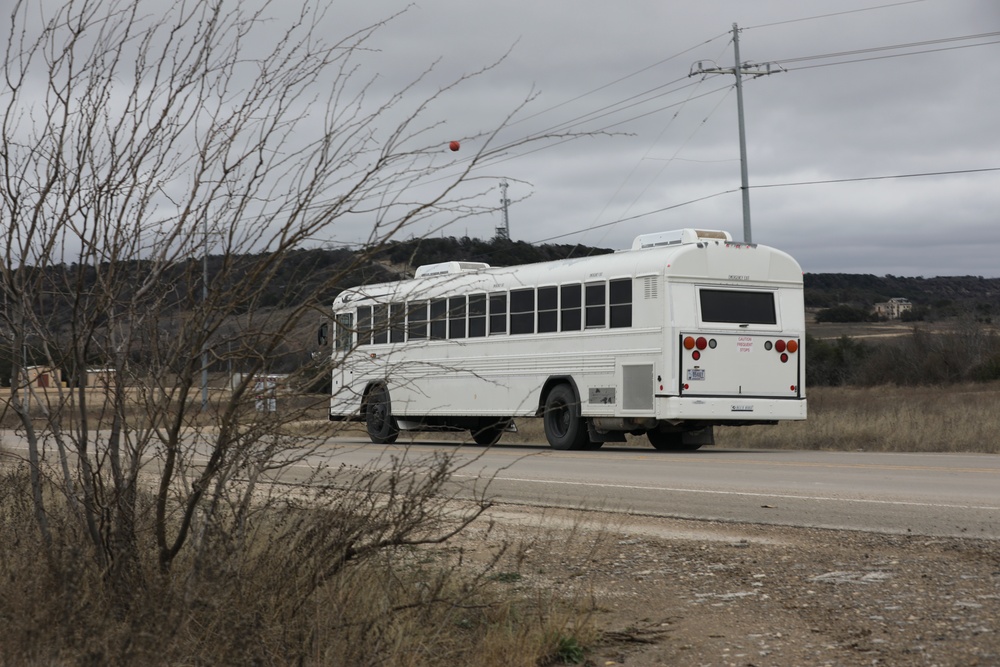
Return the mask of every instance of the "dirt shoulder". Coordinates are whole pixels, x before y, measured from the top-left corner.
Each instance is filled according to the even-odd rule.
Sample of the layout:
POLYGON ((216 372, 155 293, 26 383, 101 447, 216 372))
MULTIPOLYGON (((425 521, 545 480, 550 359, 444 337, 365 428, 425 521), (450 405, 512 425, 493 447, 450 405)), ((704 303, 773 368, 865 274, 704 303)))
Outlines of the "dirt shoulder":
POLYGON ((590 665, 671 666, 731 665, 744 666, 829 665, 1000 665, 1000 542, 679 520, 501 506, 494 509, 495 528, 478 527, 464 537, 469 547, 503 539, 534 541, 510 586, 551 585, 563 595, 591 602, 600 636, 587 657, 590 665))

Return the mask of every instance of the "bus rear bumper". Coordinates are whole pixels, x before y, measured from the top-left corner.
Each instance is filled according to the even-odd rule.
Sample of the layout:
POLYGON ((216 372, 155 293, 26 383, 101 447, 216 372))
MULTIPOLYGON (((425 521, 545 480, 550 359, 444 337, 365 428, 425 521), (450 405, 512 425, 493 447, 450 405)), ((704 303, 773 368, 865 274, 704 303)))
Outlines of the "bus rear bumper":
POLYGON ((717 423, 728 422, 752 422, 794 420, 804 420, 807 416, 806 398, 781 399, 762 397, 656 397, 657 419, 668 421, 704 420, 717 423))

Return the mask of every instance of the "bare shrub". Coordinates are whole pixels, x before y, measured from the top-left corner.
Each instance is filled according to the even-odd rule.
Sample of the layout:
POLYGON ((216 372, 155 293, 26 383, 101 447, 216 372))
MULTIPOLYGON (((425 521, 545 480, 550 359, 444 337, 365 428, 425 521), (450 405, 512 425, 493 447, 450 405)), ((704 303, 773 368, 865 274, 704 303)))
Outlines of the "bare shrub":
MULTIPOLYGON (((320 28, 324 9, 303 1, 294 19, 278 28, 274 14, 289 3, 75 0, 41 4, 14 0, 2 58, 0 244, 0 332, 11 355, 11 388, 2 419, 22 447, 27 484, 14 506, 30 510, 34 533, 18 513, 16 539, 32 548, 31 568, 23 553, 12 581, 29 582, 46 603, 25 616, 32 622, 3 640, 26 662, 194 662, 276 662, 321 654, 338 625, 283 628, 337 584, 402 550, 441 544, 489 506, 481 490, 457 513, 443 487, 453 467, 448 458, 386 472, 317 470, 295 484, 317 485, 307 502, 277 492, 283 471, 308 464, 315 445, 287 427, 314 412, 318 397, 309 391, 329 377, 338 361, 307 343, 352 269, 397 235, 443 226, 489 209, 469 176, 484 160, 528 140, 496 146, 496 130, 484 132, 460 164, 442 162, 431 109, 476 72, 419 95, 420 76, 400 90, 379 94, 360 61, 380 24, 348 29, 338 38, 320 28), (303 245, 358 237, 344 228, 365 220, 365 248, 322 270, 303 267, 303 245), (282 411, 268 410, 269 390, 259 379, 279 367, 287 372, 279 389, 282 411), (232 365, 242 373, 224 387, 209 385, 209 369, 232 365), (52 646, 39 640, 38 628, 53 628, 52 646)), ((385 603, 360 642, 389 646, 396 616, 437 599, 412 596, 385 603)))
MULTIPOLYGON (((589 625, 589 613, 576 594, 539 588, 522 575, 526 553, 533 548, 551 548, 534 539, 494 538, 490 524, 483 524, 461 546, 426 543, 427 521, 401 518, 413 507, 401 494, 395 498, 331 486, 280 494, 283 499, 254 511, 247 521, 241 548, 187 551, 173 565, 170 577, 146 577, 144 586, 133 588, 127 607, 107 593, 103 572, 79 550, 80 539, 71 535, 74 520, 65 504, 51 506, 50 524, 57 544, 46 548, 37 530, 30 498, 30 478, 24 467, 0 471, 0 539, 5 545, 5 557, 0 562, 0 612, 5 628, 0 635, 0 654, 8 664, 159 664, 438 665, 536 665, 557 654, 559 638, 571 637, 582 646, 595 636, 589 625), (48 567, 34 557, 44 547, 52 555, 48 567), (380 505, 380 510, 357 513, 363 505, 380 505)), ((437 514, 441 529, 457 530, 469 512, 452 501, 437 514)), ((142 543, 150 539, 153 516, 143 511, 136 527, 142 543)), ((141 549, 139 566, 155 574, 160 569, 153 550, 141 549)), ((140 506, 153 502, 151 494, 142 493, 140 506)), ((400 486, 405 488, 407 473, 400 471, 400 486)), ((236 531, 222 532, 229 539, 236 531)))

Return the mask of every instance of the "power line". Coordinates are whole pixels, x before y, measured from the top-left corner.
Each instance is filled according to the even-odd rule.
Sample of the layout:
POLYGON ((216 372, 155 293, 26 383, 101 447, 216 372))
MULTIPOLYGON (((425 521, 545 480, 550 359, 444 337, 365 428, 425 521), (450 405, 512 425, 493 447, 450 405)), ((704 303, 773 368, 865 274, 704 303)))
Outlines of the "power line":
MULTIPOLYGON (((753 188, 771 188, 827 184, 882 180, 981 173, 1000 171, 1000 167, 970 169, 875 176, 796 182, 755 185, 749 186, 753 188)), ((554 240, 583 233, 675 209, 721 196, 736 193, 740 189, 731 189, 716 193, 609 222, 533 241, 530 243, 545 243, 554 240)))
POLYGON ((877 6, 824 14, 807 17, 751 26, 744 28, 748 30, 814 20, 826 18, 870 11, 923 2, 925 0, 903 0, 905 1, 881 5, 877 6))
MULTIPOLYGON (((669 88, 689 77, 682 77, 580 115, 512 141, 508 141, 490 150, 481 157, 480 168, 494 165, 560 145, 580 137, 563 137, 542 146, 514 153, 509 151, 534 138, 568 132, 581 125, 609 117, 681 91, 696 83, 669 88)), ((955 37, 896 45, 892 45, 862 50, 842 52, 771 61, 775 63, 799 62, 832 57, 844 54, 889 50, 923 44, 940 43, 998 35, 1000 32, 955 37)), ((702 98, 733 87, 725 86, 683 100, 662 106, 612 122, 586 133, 590 135, 605 133, 640 119, 687 103, 692 100, 702 98)), ((658 62, 554 106, 511 123, 509 127, 557 108, 632 77, 651 68, 675 58, 703 44, 709 43, 731 33, 724 33, 658 62)), ((884 58, 909 56, 924 52, 909 52, 880 57, 791 68, 787 71, 807 69, 884 58)), ((428 182, 447 180, 450 176, 441 176, 428 182)), ((896 3, 880 7, 887 7, 908 3, 896 3)), ((967 48, 981 44, 974 44, 956 48, 967 48)))
MULTIPOLYGON (((554 126, 538 134, 542 134, 551 133, 558 130, 562 131, 566 131, 585 123, 608 117, 649 102, 654 99, 683 90, 685 86, 663 92, 661 94, 643 99, 637 99, 650 94, 658 90, 662 90, 678 83, 679 79, 630 97, 613 104, 609 105, 569 120, 554 126), (629 104, 624 104, 627 102, 633 102, 629 104)), ((910 48, 940 44, 944 44, 975 39, 982 39, 1000 35, 1000 31, 991 33, 983 33, 972 35, 967 35, 914 42, 862 49, 794 58, 772 61, 780 64, 798 62, 807 62, 813 60, 818 60, 851 55, 859 55, 869 53, 875 53, 906 48, 910 48)), ((936 51, 941 51, 962 48, 967 48, 1000 42, 1000 40, 997 42, 991 42, 938 49, 931 49, 919 51, 910 51, 906 53, 897 54, 845 61, 808 66, 787 68, 788 71, 844 64, 851 62, 858 62, 866 60, 873 60, 896 57, 900 57, 936 51)), ((606 125, 596 132, 606 131, 624 124, 632 122, 640 118, 660 112, 675 106, 686 104, 692 97, 679 104, 671 104, 606 125)), ((550 148, 553 146, 549 145, 544 147, 540 147, 513 155, 504 155, 496 160, 491 160, 487 159, 484 163, 491 164, 509 160, 515 157, 521 157, 546 148, 550 148)), ((586 228, 579 231, 589 231, 610 226, 633 218, 622 219, 586 228)), ((896 3, 868 9, 874 9, 895 6, 924 0, 910 0, 910 2, 896 3)), ((702 200, 698 199, 661 210, 668 210, 677 206, 682 206, 688 203, 694 203, 702 200)), ((693 98, 706 96, 723 89, 718 89, 714 91, 693 97, 693 98)), ((560 238, 578 233, 578 232, 558 236, 553 238, 560 238)), ((507 147, 500 147, 497 152, 501 153, 507 149, 507 147)), ((752 187, 777 187, 777 185, 770 186, 749 186, 752 187)), ((555 144, 556 145, 563 143, 570 139, 565 139, 555 144)), ((880 178, 894 178, 893 176, 877 177, 880 178)), ((573 98, 578 100, 586 95, 573 98)), ((840 14, 852 13, 856 12, 843 12, 840 14)), ((630 77, 623 77, 620 81, 630 77)), ((605 86, 594 90, 599 90, 607 86, 605 86)), ((904 175, 898 178, 908 177, 904 175)), ((865 10, 854 10, 857 11, 867 11, 865 10)), ((823 16, 833 16, 833 14, 823 16)), ((731 88, 730 85, 725 88, 731 88)), ((641 214, 640 216, 649 214, 641 214)))
MULTIPOLYGON (((1000 31, 994 32, 960 36, 913 42, 837 52, 793 58, 779 59, 771 61, 782 64, 786 64, 834 58, 910 48, 914 48, 975 39, 982 39, 1000 36, 1000 31)), ((997 42, 988 42, 985 44, 991 44, 997 42)), ((969 47, 982 45, 976 44, 969 47)), ((900 55, 911 55, 908 53, 900 55)), ((923 53, 923 51, 913 53, 923 53)))
MULTIPOLYGON (((602 90, 606 89, 673 60, 695 49, 729 35, 726 32, 689 47, 655 63, 644 67, 627 75, 623 76, 569 99, 521 118, 510 124, 515 125, 575 102, 602 90)), ((652 90, 664 87, 660 86, 652 90)))
POLYGON ((834 66, 848 64, 873 61, 896 58, 922 54, 958 50, 1000 43, 1000 39, 996 41, 988 42, 960 46, 946 47, 935 49, 929 49, 918 51, 914 51, 898 54, 893 54, 854 59, 834 62, 785 68, 785 71, 796 71, 834 66))
POLYGON ((766 188, 787 187, 809 185, 830 184, 882 180, 938 176, 968 174, 1000 171, 1000 167, 985 168, 916 173, 836 179, 756 185, 750 187, 755 188, 766 188))
MULTIPOLYGON (((530 136, 500 146, 486 154, 480 164, 481 167, 490 166, 513 159, 518 158, 580 138, 579 136, 566 137, 552 143, 513 154, 504 153, 509 149, 530 140, 535 137, 530 136), (496 154, 496 158, 490 157, 496 154)), ((638 114, 606 125, 598 129, 587 132, 587 135, 605 133, 617 127, 634 121, 678 106, 682 106, 691 100, 702 98, 735 87, 731 84, 716 88, 701 94, 638 114)), ((595 117, 586 119, 560 129, 560 131, 566 131, 571 129, 576 125, 595 120, 614 113, 609 112, 595 117)), ((537 132, 536 138, 540 138, 554 133, 553 129, 537 132)), ((434 180, 444 180, 448 177, 442 177, 434 180)))
POLYGON ((731 189, 726 191, 720 192, 650 211, 609 222, 546 238, 533 241, 530 243, 546 243, 553 240, 587 232, 606 227, 667 211, 721 196, 734 193, 739 191, 739 189, 731 189))

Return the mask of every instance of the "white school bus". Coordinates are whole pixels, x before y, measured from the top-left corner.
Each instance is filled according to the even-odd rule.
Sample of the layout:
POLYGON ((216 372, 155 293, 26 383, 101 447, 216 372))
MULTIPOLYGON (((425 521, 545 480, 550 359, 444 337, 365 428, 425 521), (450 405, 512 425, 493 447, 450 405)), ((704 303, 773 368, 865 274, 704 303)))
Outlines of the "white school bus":
POLYGON ((637 237, 630 249, 611 254, 499 268, 480 263, 458 261, 419 267, 413 279, 346 289, 334 300, 334 365, 330 420, 363 420, 373 443, 394 443, 400 430, 469 430, 476 443, 492 445, 521 418, 542 418, 548 444, 557 449, 589 449, 644 433, 656 449, 692 450, 713 442, 713 425, 769 424, 806 418, 802 268, 787 253, 762 245, 733 242, 728 232, 685 229, 637 237))

